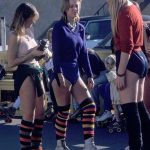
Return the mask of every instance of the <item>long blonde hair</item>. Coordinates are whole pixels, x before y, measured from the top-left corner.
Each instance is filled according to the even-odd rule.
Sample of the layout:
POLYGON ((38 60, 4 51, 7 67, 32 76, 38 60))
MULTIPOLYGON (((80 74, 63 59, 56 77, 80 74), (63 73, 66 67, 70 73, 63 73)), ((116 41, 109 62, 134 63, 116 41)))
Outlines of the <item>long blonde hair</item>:
POLYGON ((39 17, 39 14, 37 10, 34 5, 33 5, 30 3, 21 3, 17 8, 15 12, 15 13, 12 23, 10 27, 10 30, 15 31, 17 35, 21 35, 25 34, 25 24, 28 18, 29 19, 31 17, 36 18, 36 21, 39 17))
POLYGON ((127 4, 128 0, 110 0, 109 3, 109 11, 112 18, 111 24, 113 36, 116 36, 117 30, 117 21, 119 12, 122 7, 126 4, 127 4))
MULTIPOLYGON (((62 14, 62 18, 67 22, 67 14, 66 13, 70 6, 69 0, 63 0, 61 10, 62 14)), ((75 19, 76 22, 78 22, 80 18, 78 15, 75 19)), ((81 3, 83 1, 81 0, 77 0, 81 3)))

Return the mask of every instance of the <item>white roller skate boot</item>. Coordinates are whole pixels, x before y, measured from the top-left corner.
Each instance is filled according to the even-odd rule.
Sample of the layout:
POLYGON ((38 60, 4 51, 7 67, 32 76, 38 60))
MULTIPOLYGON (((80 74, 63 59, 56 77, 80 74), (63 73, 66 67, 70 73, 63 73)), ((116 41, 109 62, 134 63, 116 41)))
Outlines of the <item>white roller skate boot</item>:
POLYGON ((103 114, 100 116, 96 118, 96 122, 97 121, 99 122, 104 121, 112 117, 112 115, 111 111, 109 111, 105 110, 103 114))
POLYGON ((63 138, 62 140, 57 140, 57 145, 55 149, 56 150, 70 150, 66 144, 66 142, 63 138))
POLYGON ((94 142, 94 138, 92 137, 86 140, 85 141, 85 145, 83 149, 84 150, 101 150, 97 148, 94 142))

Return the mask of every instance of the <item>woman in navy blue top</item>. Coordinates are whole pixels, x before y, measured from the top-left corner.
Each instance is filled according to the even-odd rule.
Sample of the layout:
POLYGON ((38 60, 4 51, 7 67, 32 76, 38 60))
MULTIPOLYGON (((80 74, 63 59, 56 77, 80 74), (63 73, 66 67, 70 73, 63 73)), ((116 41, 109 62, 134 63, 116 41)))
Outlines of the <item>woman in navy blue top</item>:
POLYGON ((85 31, 83 26, 79 22, 79 15, 81 4, 81 0, 63 0, 62 11, 62 16, 61 20, 56 23, 53 29, 52 38, 53 61, 54 67, 54 78, 52 82, 53 89, 55 94, 58 106, 58 112, 55 124, 56 133, 57 145, 55 150, 70 150, 66 145, 65 138, 66 140, 66 135, 67 123, 69 118, 70 110, 70 104, 71 98, 70 100, 71 94, 79 104, 83 115, 82 120, 82 124, 85 143, 84 150, 97 150, 93 140, 94 136, 94 124, 96 108, 94 103, 88 90, 89 88, 93 88, 94 84, 93 77, 92 79, 92 74, 86 47, 85 42, 85 31), (82 66, 88 77, 88 85, 88 89, 80 77, 79 70, 79 66, 82 66))

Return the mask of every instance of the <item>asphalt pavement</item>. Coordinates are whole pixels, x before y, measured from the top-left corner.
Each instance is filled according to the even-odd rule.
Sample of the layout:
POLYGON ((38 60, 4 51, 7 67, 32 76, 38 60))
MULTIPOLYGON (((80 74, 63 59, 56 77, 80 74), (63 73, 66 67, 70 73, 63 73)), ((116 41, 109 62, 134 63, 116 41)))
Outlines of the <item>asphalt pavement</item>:
MULTIPOLYGON (((111 134, 107 132, 106 128, 102 128, 96 127, 95 132, 95 142, 97 146, 103 150, 124 150, 124 149, 127 145, 127 133, 123 132, 119 133, 113 133, 111 134)), ((18 133, 20 123, 20 119, 13 119, 13 122, 8 124, 4 123, 4 121, 2 120, 0 120, 0 150, 19 150, 19 138, 18 133)), ((83 139, 81 123, 69 123, 69 125, 67 135, 67 141, 68 147, 72 150, 82 150, 84 145, 82 144, 84 143, 83 139)), ((45 122, 44 124, 43 139, 43 150, 55 150, 56 143, 55 136, 54 124, 49 122, 45 122)))

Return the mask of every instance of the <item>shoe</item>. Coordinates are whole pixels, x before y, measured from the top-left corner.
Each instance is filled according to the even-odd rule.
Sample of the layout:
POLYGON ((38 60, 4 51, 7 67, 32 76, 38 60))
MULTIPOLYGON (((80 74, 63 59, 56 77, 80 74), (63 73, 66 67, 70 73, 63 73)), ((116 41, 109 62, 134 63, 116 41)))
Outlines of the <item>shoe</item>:
POLYGON ((130 150, 129 146, 128 146, 124 148, 126 149, 124 150, 130 150))
POLYGON ((46 113, 48 113, 53 114, 54 112, 53 104, 50 102, 47 104, 47 108, 45 112, 46 113))
POLYGON ((94 142, 94 138, 92 137, 86 140, 85 141, 85 145, 83 149, 84 150, 101 150, 97 148, 94 142))
POLYGON ((9 116, 14 117, 16 112, 16 108, 12 107, 7 107, 6 106, 5 111, 9 116))
POLYGON ((52 103, 48 103, 47 106, 47 108, 45 112, 45 119, 47 120, 51 120, 54 115, 53 103, 52 105, 52 103))
POLYGON ((97 117, 96 118, 97 123, 98 122, 108 120, 106 119, 112 118, 112 114, 111 111, 109 111, 105 110, 103 114, 101 116, 97 117))
POLYGON ((57 145, 55 149, 56 150, 70 150, 66 144, 66 142, 63 138, 63 140, 57 140, 57 145))

